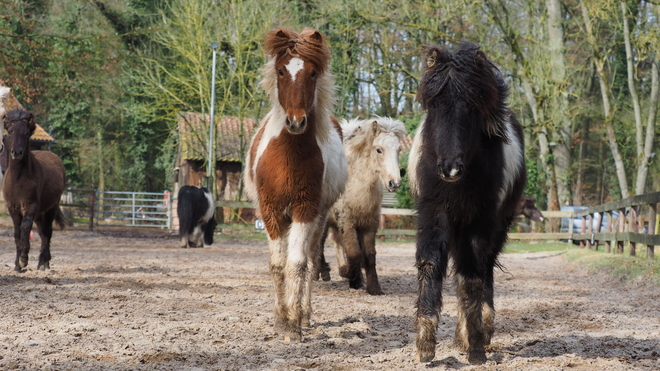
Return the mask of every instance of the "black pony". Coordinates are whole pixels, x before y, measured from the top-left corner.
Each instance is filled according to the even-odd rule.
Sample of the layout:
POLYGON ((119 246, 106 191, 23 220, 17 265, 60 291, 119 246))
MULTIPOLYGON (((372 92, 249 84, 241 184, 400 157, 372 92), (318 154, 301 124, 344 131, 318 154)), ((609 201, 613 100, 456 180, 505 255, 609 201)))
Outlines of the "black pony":
POLYGON ((453 261, 458 287, 458 315, 455 337, 456 345, 468 353, 468 362, 475 364, 486 362, 485 345, 489 344, 494 331, 493 271, 504 244, 526 181, 526 174, 524 162, 522 128, 506 104, 508 88, 499 71, 476 44, 463 43, 454 54, 435 45, 427 47, 424 58, 425 68, 417 96, 426 114, 415 136, 408 167, 412 189, 415 193, 418 211, 416 265, 418 269, 418 296, 415 322, 417 359, 422 362, 429 362, 435 357, 436 331, 442 303, 442 283, 446 273, 449 256, 453 261))
POLYGON ((207 188, 188 185, 184 185, 179 191, 177 199, 177 212, 179 220, 179 232, 182 248, 191 247, 203 247, 204 243, 210 246, 213 242, 213 235, 217 223, 214 217, 215 204, 211 193, 207 188))

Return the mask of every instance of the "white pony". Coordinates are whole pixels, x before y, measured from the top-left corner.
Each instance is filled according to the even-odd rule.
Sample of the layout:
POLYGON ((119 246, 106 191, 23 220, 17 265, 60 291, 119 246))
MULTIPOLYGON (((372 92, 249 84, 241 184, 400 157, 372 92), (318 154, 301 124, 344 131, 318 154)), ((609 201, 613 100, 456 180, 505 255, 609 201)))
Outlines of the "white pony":
MULTIPOLYGON (((341 122, 344 138, 343 143, 348 162, 349 176, 345 191, 333 206, 329 214, 327 228, 332 229, 341 276, 349 279, 349 287, 357 289, 363 286, 362 268, 366 274, 366 291, 373 296, 383 294, 379 284, 375 264, 376 257, 375 242, 378 227, 383 191, 383 187, 394 192, 401 184, 399 157, 401 149, 401 141, 405 139, 406 131, 402 122, 386 117, 376 117, 365 120, 355 119, 341 122)), ((325 281, 330 280, 329 267, 325 260, 322 240, 314 260, 316 275, 320 274, 325 281)))

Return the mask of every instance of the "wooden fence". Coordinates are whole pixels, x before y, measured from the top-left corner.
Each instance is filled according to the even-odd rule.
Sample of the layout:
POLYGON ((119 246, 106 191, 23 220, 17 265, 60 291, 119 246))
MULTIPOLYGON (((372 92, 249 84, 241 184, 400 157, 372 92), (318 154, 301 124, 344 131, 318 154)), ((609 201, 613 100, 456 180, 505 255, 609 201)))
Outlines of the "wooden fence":
MULTIPOLYGON (((546 222, 550 220, 559 218, 568 221, 566 231, 558 232, 532 233, 509 233, 509 240, 561 240, 579 243, 581 247, 597 250, 601 244, 605 244, 607 252, 611 252, 616 245, 615 253, 623 253, 625 244, 630 245, 630 253, 633 257, 637 252, 637 244, 647 245, 647 257, 654 258, 654 245, 660 245, 658 210, 657 206, 660 201, 660 192, 650 194, 635 196, 619 201, 575 211, 543 211, 546 222), (580 218, 581 231, 576 232, 573 227, 574 218, 580 218), (605 230, 601 230, 603 215, 607 215, 605 230)), ((416 216, 415 210, 386 207, 381 207, 381 216, 416 216)), ((413 229, 387 229, 381 228, 378 232, 378 236, 414 236, 417 232, 413 229)), ((245 208, 253 208, 252 204, 248 202, 236 202, 216 201, 216 207, 245 208)), ((254 225, 221 224, 219 228, 234 230, 257 230, 254 225)))
MULTIPOLYGON (((654 246, 660 246, 660 220, 657 206, 660 201, 660 192, 630 197, 619 201, 572 211, 543 211, 546 221, 559 218, 569 221, 568 230, 560 232, 544 233, 509 233, 509 240, 562 240, 579 243, 581 247, 597 250, 603 243, 607 252, 623 253, 625 245, 629 246, 630 255, 637 255, 637 244, 646 245, 647 257, 654 258, 654 246), (581 228, 577 233, 573 228, 574 219, 579 217, 581 228)), ((136 196, 131 194, 131 202, 121 214, 121 225, 146 226, 168 228, 173 233, 178 232, 178 222, 167 192, 147 196, 157 200, 145 200, 150 203, 142 205, 134 200, 136 196), (157 208, 153 210, 144 209, 148 207, 157 208)), ((100 214, 98 204, 95 200, 97 192, 90 190, 69 190, 71 196, 63 198, 63 205, 77 210, 82 214, 87 214, 90 229, 99 224, 98 217, 95 221, 95 215, 100 214)), ((219 224, 218 229, 230 231, 264 232, 263 226, 256 223, 242 221, 240 222, 219 224)), ((386 207, 381 208, 381 221, 386 216, 416 216, 415 210, 386 207)), ((381 228, 378 232, 378 236, 414 236, 417 232, 413 229, 389 229, 381 228)), ((249 202, 216 201, 216 207, 234 209, 251 209, 255 207, 249 202)), ((78 218, 83 219, 81 214, 78 218)))

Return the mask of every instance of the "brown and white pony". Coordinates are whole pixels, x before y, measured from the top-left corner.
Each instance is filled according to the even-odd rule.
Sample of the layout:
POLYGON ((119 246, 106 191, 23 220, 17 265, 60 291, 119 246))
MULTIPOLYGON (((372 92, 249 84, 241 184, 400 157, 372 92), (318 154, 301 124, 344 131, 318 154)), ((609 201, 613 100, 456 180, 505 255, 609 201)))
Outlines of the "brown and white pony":
POLYGON ((305 28, 300 34, 286 29, 278 29, 268 32, 264 44, 269 59, 263 70, 262 85, 269 95, 273 107, 263 120, 252 141, 245 163, 244 182, 248 197, 256 203, 267 230, 270 254, 270 270, 275 282, 277 296, 275 329, 283 334, 286 341, 300 341, 302 337, 302 326, 309 326, 311 311, 311 253, 320 240, 328 211, 344 189, 347 176, 347 164, 342 144, 339 123, 330 116, 335 101, 333 77, 329 70, 330 52, 323 35, 310 28, 305 28))
MULTIPOLYGON (((399 158, 401 143, 407 133, 402 122, 386 117, 377 117, 373 119, 342 121, 343 143, 347 158, 349 175, 345 191, 333 206, 329 214, 327 228, 332 231, 341 276, 349 279, 349 287, 357 289, 363 286, 362 268, 366 274, 366 292, 372 295, 383 295, 376 271, 376 250, 375 245, 384 187, 393 192, 401 185, 399 158)), ((322 239, 315 261, 315 269, 325 281, 330 280, 329 267, 325 260, 323 249, 324 244, 322 239)))

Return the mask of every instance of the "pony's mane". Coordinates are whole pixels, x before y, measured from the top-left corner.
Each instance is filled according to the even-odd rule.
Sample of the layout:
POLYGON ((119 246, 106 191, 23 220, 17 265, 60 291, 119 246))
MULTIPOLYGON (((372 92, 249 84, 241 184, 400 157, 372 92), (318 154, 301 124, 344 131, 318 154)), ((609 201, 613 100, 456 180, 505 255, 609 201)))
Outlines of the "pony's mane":
POLYGON ((277 72, 275 66, 276 60, 285 54, 289 53, 304 60, 309 60, 317 66, 318 70, 315 105, 321 115, 330 115, 336 100, 335 95, 334 77, 328 67, 328 62, 331 55, 324 36, 312 28, 305 28, 300 34, 284 28, 280 28, 267 32, 264 44, 264 48, 269 58, 261 71, 262 77, 260 84, 267 93, 273 105, 279 104, 277 94, 277 72))
POLYGON ((508 138, 506 134, 506 124, 508 120, 508 107, 506 102, 508 95, 508 87, 499 70, 488 58, 478 45, 464 41, 456 52, 452 53, 436 45, 426 46, 424 62, 424 71, 418 92, 417 99, 426 111, 429 107, 431 102, 437 99, 449 101, 463 100, 481 112, 485 120, 484 132, 489 136, 499 137, 508 143, 508 138))
POLYGON ((400 141, 405 140, 406 130, 404 124, 397 120, 387 117, 381 117, 377 116, 366 120, 354 119, 341 121, 341 125, 344 138, 344 145, 346 149, 347 155, 351 152, 360 152, 366 145, 370 144, 374 137, 372 136, 371 126, 374 121, 378 122, 379 130, 386 133, 390 133, 397 136, 400 141))

